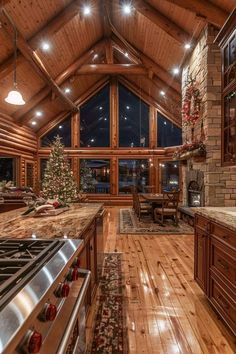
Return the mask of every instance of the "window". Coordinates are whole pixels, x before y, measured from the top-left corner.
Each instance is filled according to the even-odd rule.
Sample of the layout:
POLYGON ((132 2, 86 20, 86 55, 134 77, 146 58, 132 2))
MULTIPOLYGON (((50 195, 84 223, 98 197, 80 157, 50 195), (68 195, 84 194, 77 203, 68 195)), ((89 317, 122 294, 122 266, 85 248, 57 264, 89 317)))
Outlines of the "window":
POLYGON ((124 194, 131 193, 131 190, 132 186, 136 186, 139 192, 140 191, 144 191, 144 186, 148 185, 149 179, 149 169, 148 160, 146 159, 144 160, 139 159, 135 160, 119 160, 119 193, 124 194))
POLYGON ((137 96, 130 91, 122 85, 119 85, 119 147, 149 147, 149 106, 145 103, 137 96))
POLYGON ((63 121, 58 124, 51 130, 41 138, 41 146, 44 147, 49 147, 52 143, 57 135, 58 135, 62 138, 61 141, 64 145, 66 147, 71 147, 71 116, 69 116, 63 121))
POLYGON ((159 164, 160 171, 161 175, 161 190, 165 190, 170 191, 174 189, 178 189, 180 188, 179 183, 179 162, 177 161, 164 161, 159 164))
POLYGON ((158 146, 161 147, 177 146, 182 144, 182 129, 176 126, 162 115, 158 112, 157 130, 158 134, 157 138, 158 146))
POLYGON ((80 159, 80 190, 87 193, 110 193, 110 160, 106 160, 100 159, 101 160, 89 159, 80 159))
POLYGON ((6 181, 7 182, 12 181, 15 185, 16 181, 16 158, 15 158, 0 156, 0 182, 6 181))
POLYGON ((109 85, 107 85, 84 104, 80 109, 80 147, 110 147, 110 89, 109 85))

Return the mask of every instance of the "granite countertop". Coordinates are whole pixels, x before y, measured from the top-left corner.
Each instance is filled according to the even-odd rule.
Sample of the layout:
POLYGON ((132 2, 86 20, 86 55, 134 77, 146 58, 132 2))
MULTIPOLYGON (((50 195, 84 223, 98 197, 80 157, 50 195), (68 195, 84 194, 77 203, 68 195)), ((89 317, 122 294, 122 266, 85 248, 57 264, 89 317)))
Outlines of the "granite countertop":
POLYGON ((26 208, 19 209, 3 213, 0 214, 0 238, 31 238, 33 234, 38 238, 53 238, 66 236, 69 238, 78 238, 92 221, 104 205, 100 203, 80 203, 78 204, 72 204, 68 210, 56 216, 44 216, 40 217, 28 216, 23 216, 20 214, 26 210, 26 208))
POLYGON ((234 231, 236 231, 236 207, 196 207, 191 209, 195 215, 195 213, 197 213, 218 223, 234 231))

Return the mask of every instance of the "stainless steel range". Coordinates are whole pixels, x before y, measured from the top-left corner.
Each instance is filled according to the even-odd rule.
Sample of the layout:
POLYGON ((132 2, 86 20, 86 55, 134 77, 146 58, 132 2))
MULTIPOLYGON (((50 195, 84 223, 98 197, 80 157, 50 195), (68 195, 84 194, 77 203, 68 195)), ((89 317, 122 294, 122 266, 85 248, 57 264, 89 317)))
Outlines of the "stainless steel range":
POLYGON ((19 353, 67 354, 84 353, 85 349, 85 316, 88 299, 88 292, 90 281, 90 271, 79 268, 80 262, 80 254, 83 248, 83 240, 73 239, 44 240, 40 239, 0 239, 0 353, 8 354, 19 353))

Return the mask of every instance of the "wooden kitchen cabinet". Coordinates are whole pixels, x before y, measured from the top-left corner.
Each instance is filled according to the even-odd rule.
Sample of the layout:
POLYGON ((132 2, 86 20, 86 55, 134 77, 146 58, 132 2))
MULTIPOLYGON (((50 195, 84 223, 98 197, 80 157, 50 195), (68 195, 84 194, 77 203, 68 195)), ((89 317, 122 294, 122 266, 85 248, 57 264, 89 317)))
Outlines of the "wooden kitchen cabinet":
POLYGON ((197 214, 195 216, 195 240, 194 263, 194 277, 197 283, 202 289, 215 309, 236 336, 236 232, 231 230, 217 222, 210 220, 197 214))
POLYGON ((83 264, 83 268, 89 269, 91 272, 90 296, 90 302, 93 299, 96 292, 97 287, 98 283, 97 270, 97 239, 96 228, 96 224, 95 219, 87 228, 83 234, 82 234, 81 238, 84 239, 85 244, 84 248, 86 255, 86 265, 83 264))

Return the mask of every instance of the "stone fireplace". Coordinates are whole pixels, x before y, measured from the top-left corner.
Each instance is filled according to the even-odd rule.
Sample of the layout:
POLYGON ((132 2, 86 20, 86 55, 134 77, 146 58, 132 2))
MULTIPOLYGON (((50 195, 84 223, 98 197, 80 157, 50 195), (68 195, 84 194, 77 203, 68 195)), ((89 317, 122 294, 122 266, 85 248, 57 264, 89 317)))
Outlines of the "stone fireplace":
POLYGON ((187 80, 190 75, 195 79, 200 91, 201 99, 200 118, 195 125, 193 135, 190 126, 183 126, 183 142, 190 142, 194 139, 199 141, 203 136, 206 147, 206 157, 202 159, 196 159, 192 158, 182 167, 183 183, 183 206, 188 206, 192 204, 203 206, 236 206, 236 166, 228 167, 221 166, 221 55, 219 47, 214 42, 217 32, 213 26, 207 25, 203 31, 198 43, 189 59, 185 64, 182 75, 182 91, 184 97, 187 80))
POLYGON ((186 186, 187 206, 190 207, 200 207, 205 205, 204 192, 204 175, 202 171, 198 170, 188 170, 186 174, 186 186))

